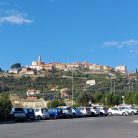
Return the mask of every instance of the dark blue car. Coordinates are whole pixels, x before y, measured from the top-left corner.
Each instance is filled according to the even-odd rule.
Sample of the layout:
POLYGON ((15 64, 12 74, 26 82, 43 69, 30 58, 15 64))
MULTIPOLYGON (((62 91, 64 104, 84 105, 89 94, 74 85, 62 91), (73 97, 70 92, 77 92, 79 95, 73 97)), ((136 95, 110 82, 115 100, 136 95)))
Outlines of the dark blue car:
POLYGON ((58 118, 62 118, 63 116, 63 114, 62 109, 58 108, 52 108, 48 109, 48 111, 51 119, 52 118, 57 119, 58 118))
POLYGON ((24 110, 26 114, 26 118, 28 121, 28 119, 33 121, 34 119, 35 121, 35 116, 34 109, 30 108, 24 108, 24 110))
POLYGON ((79 111, 80 110, 74 107, 70 109, 72 109, 73 116, 76 117, 83 117, 83 114, 79 111))

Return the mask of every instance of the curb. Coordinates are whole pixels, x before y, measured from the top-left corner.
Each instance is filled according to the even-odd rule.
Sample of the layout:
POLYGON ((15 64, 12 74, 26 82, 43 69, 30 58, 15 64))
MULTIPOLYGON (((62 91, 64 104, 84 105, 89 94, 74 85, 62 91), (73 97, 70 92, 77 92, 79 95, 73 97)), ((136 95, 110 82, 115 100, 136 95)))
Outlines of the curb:
POLYGON ((15 122, 16 121, 13 120, 9 121, 0 121, 0 124, 11 124, 15 122))

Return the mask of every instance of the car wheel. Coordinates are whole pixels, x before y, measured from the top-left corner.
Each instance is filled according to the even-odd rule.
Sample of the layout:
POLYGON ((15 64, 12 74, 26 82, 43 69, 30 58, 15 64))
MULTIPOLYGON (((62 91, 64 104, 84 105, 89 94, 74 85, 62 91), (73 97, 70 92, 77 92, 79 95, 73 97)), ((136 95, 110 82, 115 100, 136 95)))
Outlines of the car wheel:
POLYGON ((126 113, 124 112, 123 111, 122 116, 126 116, 126 113))
POLYGON ((75 113, 73 113, 73 118, 76 118, 77 117, 75 113))
POLYGON ((104 116, 104 113, 100 112, 100 116, 104 116))
POLYGON ((131 115, 134 115, 135 114, 133 110, 131 113, 131 115))
POLYGON ((56 119, 59 117, 55 116, 52 118, 56 119))
POLYGON ((35 119, 36 118, 32 118, 31 121, 34 121, 35 119))
POLYGON ((112 113, 111 112, 107 113, 110 115, 108 116, 112 116, 112 113))
POLYGON ((92 111, 91 113, 91 117, 94 117, 94 113, 92 111))
POLYGON ((41 120, 42 119, 41 116, 36 117, 39 119, 37 120, 41 120))

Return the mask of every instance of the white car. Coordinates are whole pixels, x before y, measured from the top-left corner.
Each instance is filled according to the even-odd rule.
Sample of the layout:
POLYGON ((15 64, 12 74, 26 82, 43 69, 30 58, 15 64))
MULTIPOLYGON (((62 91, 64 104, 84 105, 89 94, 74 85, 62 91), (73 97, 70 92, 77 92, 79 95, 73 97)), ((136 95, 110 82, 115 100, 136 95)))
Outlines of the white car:
POLYGON ((91 116, 99 116, 100 114, 100 110, 96 107, 89 107, 91 112, 91 116))
POLYGON ((91 111, 90 107, 78 107, 79 111, 84 115, 82 116, 91 116, 91 111))
POLYGON ((41 119, 49 119, 50 117, 49 113, 48 112, 47 108, 36 108, 35 110, 34 108, 35 118, 40 120, 41 119))
POLYGON ((119 106, 119 110, 120 108, 121 110, 129 112, 129 114, 134 115, 134 114, 138 114, 138 110, 134 109, 130 108, 132 107, 126 106, 119 106))
POLYGON ((107 116, 108 115, 107 108, 102 106, 97 106, 96 108, 99 110, 100 114, 100 116, 107 116))
POLYGON ((111 108, 109 108, 108 111, 108 115, 111 115, 109 116, 114 115, 120 115, 124 116, 129 115, 129 112, 128 111, 120 110, 119 108, 115 107, 111 108))

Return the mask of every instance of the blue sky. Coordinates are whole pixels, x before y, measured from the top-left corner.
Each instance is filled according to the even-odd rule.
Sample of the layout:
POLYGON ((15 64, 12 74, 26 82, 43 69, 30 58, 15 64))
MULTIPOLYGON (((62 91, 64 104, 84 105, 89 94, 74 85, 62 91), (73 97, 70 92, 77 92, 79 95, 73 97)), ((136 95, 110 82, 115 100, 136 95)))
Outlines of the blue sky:
POLYGON ((61 62, 65 63, 79 61, 87 61, 93 63, 104 65, 108 65, 114 67, 118 65, 124 65, 128 66, 129 71, 134 71, 138 66, 137 57, 138 59, 138 0, 0 0, 0 68, 7 70, 13 64, 19 62, 24 66, 26 65, 30 65, 33 60, 37 60, 38 56, 41 55, 44 62, 61 62))

